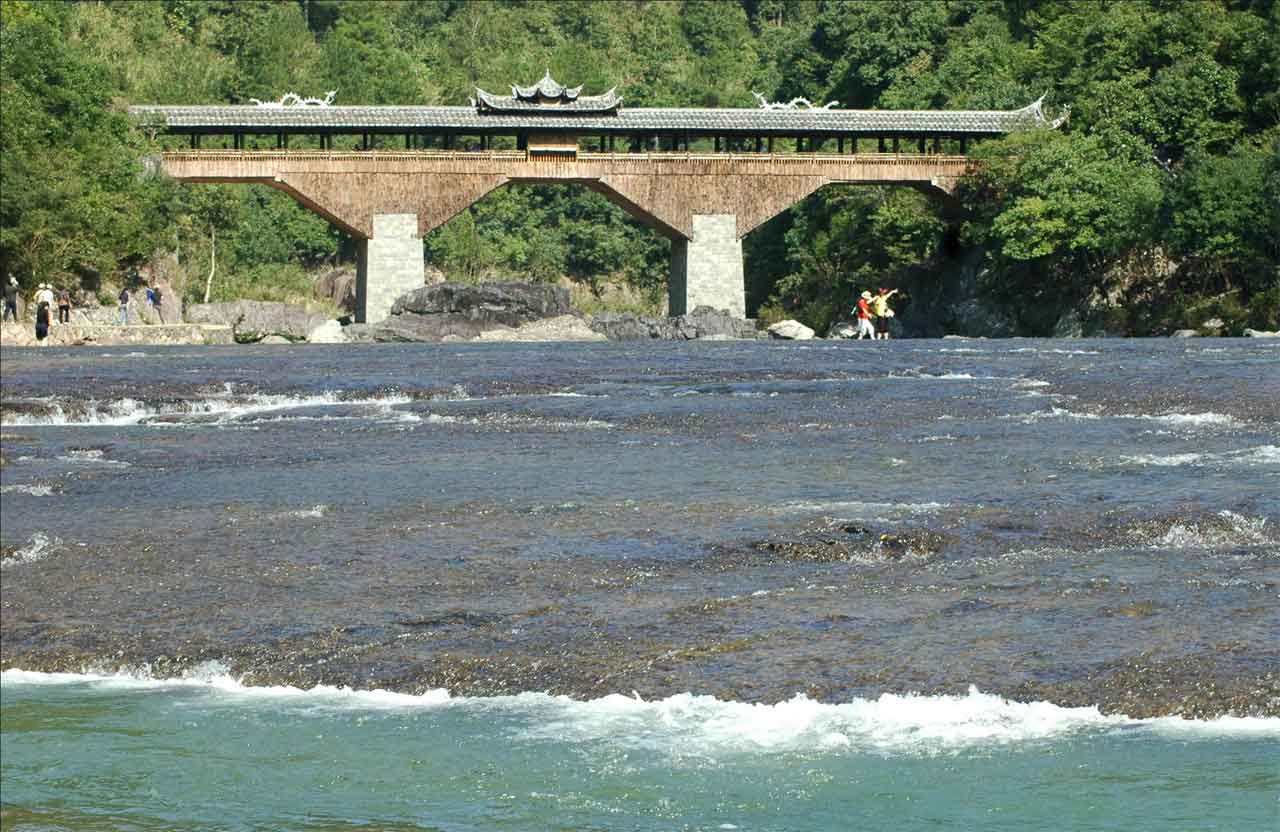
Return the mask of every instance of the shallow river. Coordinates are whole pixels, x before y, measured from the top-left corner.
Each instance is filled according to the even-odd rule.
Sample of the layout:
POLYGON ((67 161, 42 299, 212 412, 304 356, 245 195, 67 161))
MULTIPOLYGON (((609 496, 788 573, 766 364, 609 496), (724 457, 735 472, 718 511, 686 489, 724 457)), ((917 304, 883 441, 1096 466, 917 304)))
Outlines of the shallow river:
POLYGON ((1280 344, 1217 339, 1188 341, 963 341, 230 347, 3 351, 0 367, 0 667, 5 828, 684 829, 1010 828, 1249 829, 1280 822, 1280 344))

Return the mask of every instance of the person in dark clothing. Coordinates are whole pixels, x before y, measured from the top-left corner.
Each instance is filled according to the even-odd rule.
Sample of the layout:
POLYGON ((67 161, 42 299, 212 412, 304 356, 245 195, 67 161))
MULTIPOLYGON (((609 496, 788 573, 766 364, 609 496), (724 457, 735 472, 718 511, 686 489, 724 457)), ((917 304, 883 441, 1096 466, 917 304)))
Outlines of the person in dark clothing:
POLYGON ((43 346, 48 335, 50 324, 50 309, 47 302, 41 302, 36 313, 35 333, 38 343, 43 346))
POLYGON ((121 291, 118 297, 119 307, 119 322, 122 326, 128 324, 128 313, 130 298, 129 290, 126 286, 121 291))
POLYGON ((162 305, 163 302, 162 293, 158 285, 153 284, 149 289, 152 294, 152 305, 162 325, 164 323, 162 305))
POLYGON ((19 292, 19 286, 16 278, 10 275, 4 289, 4 308, 2 320, 6 321, 12 318, 15 322, 18 320, 17 305, 17 299, 19 292))
POLYGON ((58 324, 70 323, 70 307, 71 303, 69 293, 65 288, 59 293, 58 300, 58 324))

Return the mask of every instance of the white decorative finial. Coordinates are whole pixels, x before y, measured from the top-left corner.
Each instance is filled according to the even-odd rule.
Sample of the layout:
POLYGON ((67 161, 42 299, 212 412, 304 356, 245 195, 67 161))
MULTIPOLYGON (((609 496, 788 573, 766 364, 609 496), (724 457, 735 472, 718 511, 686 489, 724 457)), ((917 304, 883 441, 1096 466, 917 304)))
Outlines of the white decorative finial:
POLYGON ((802 104, 808 110, 829 110, 839 105, 839 101, 830 101, 820 107, 815 106, 808 99, 801 97, 794 98, 788 102, 768 102, 762 94, 753 91, 752 95, 756 98, 761 108, 768 110, 798 110, 802 104))
POLYGON ((249 99, 258 107, 272 109, 301 106, 310 107, 329 107, 336 98, 337 89, 327 91, 324 100, 312 97, 304 99, 293 92, 285 93, 278 101, 264 101, 254 98, 249 99))

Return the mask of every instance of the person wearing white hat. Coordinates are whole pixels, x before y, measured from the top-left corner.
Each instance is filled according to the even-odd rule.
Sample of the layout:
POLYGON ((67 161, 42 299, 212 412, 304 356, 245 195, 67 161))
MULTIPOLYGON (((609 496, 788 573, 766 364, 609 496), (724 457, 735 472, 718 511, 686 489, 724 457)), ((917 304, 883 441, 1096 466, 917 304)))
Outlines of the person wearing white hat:
POLYGON ((861 341, 865 336, 875 340, 876 336, 874 327, 871 320, 871 314, 870 303, 872 299, 871 291, 864 290, 861 294, 853 311, 856 315, 858 325, 856 339, 861 341))
POLYGON ((55 303, 55 297, 50 284, 46 283, 41 283, 35 297, 35 302, 37 306, 41 303, 47 303, 52 308, 55 303))

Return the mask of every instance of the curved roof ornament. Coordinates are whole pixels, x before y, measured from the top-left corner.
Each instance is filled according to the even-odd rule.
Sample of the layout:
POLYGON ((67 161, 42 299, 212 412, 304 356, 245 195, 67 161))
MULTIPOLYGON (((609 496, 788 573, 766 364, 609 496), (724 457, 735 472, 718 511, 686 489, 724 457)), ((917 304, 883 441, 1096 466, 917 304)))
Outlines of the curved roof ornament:
POLYGON ((838 101, 830 101, 820 107, 816 106, 806 98, 800 97, 794 98, 787 102, 769 102, 762 94, 753 91, 751 94, 755 97, 761 109, 772 110, 798 110, 802 104, 808 110, 829 110, 839 105, 838 101))
POLYGON ((1017 111, 1019 115, 1031 120, 1034 127, 1046 127, 1050 129, 1056 129, 1067 121, 1070 111, 1070 107, 1064 107, 1060 116, 1055 119, 1050 119, 1043 110, 1043 102, 1047 96, 1047 92, 1031 103, 1017 111))
POLYGON ((264 101, 254 98, 250 98, 251 102, 260 108, 276 109, 288 107, 329 107, 336 98, 337 89, 328 91, 324 99, 311 97, 303 98, 292 92, 285 93, 278 101, 264 101))
POLYGON ((551 76, 548 67, 542 79, 532 86, 524 87, 512 84, 511 88, 513 97, 519 100, 533 100, 539 97, 550 99, 561 99, 567 101, 574 101, 578 96, 583 86, 568 88, 555 81, 551 76))

